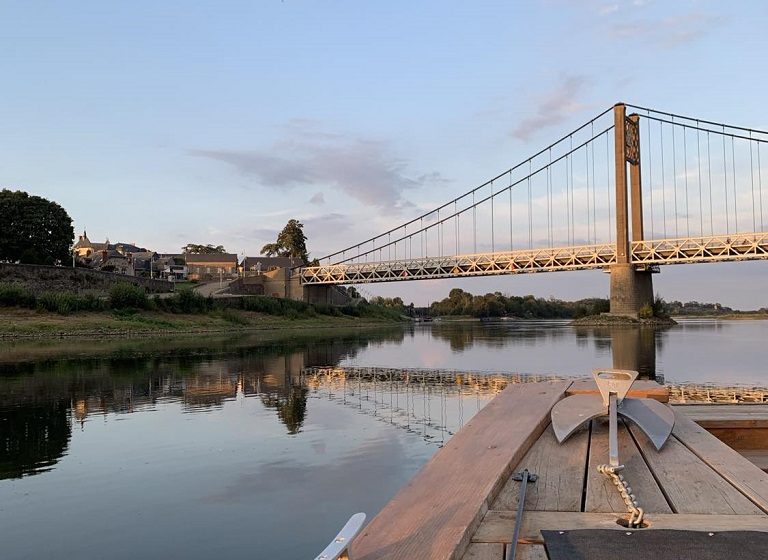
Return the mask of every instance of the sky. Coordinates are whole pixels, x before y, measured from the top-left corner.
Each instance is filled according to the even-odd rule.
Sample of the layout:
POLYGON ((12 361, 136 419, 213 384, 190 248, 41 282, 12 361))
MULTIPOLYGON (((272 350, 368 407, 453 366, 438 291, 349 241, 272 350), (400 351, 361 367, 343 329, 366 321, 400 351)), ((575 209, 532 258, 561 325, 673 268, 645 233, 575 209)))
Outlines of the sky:
MULTIPOLYGON (((0 1, 0 187, 24 190, 59 202, 72 216, 77 234, 86 229, 92 241, 132 242, 162 252, 175 252, 188 243, 222 244, 231 252, 254 256, 292 217, 303 221, 311 255, 317 258, 391 228, 465 192, 530 155, 618 101, 766 130, 768 123, 761 92, 768 90, 764 53, 768 52, 768 5, 761 1, 724 3, 701 0, 539 0, 515 2, 401 1, 237 1, 29 2, 0 1)), ((718 301, 740 309, 768 307, 768 262, 667 266, 654 279, 656 291, 668 300, 718 301)), ((445 296, 453 286, 475 293, 494 291, 571 299, 609 294, 606 273, 576 272, 368 285, 367 294, 399 296, 420 305, 445 296)))

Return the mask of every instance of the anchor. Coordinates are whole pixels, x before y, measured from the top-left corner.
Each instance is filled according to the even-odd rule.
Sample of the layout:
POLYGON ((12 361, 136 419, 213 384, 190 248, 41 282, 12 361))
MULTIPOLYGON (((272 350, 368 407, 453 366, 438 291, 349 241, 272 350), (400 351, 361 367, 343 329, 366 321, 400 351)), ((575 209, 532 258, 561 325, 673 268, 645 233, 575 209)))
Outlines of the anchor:
POLYGON ((556 403, 551 412, 552 425, 557 440, 561 443, 587 422, 597 417, 609 415, 609 464, 599 465, 598 470, 613 481, 620 493, 630 514, 628 526, 633 527, 642 526, 643 512, 625 479, 620 473, 624 467, 619 461, 618 444, 618 415, 622 415, 636 424, 648 437, 658 452, 670 436, 674 426, 675 419, 673 411, 667 406, 655 400, 647 398, 631 398, 626 396, 638 375, 637 371, 608 369, 596 369, 592 373, 601 395, 587 394, 573 395, 556 403))

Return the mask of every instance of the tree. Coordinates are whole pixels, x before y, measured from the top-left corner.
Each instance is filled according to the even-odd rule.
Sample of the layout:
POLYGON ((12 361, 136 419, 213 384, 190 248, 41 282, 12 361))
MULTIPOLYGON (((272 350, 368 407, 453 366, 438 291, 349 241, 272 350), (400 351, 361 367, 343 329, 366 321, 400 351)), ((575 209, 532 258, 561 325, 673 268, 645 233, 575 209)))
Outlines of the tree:
POLYGON ((59 204, 38 196, 34 196, 22 191, 14 191, 2 189, 0 195, 0 260, 37 264, 56 264, 69 261, 71 245, 74 238, 74 231, 71 218, 59 204))
POLYGON ((191 243, 182 248, 182 252, 188 254, 225 254, 226 252, 225 248, 221 245, 215 246, 211 245, 193 244, 191 243))
POLYGON ((290 219, 279 235, 275 243, 269 243, 264 245, 261 250, 261 254, 270 257, 274 256, 299 258, 305 262, 309 261, 306 245, 307 239, 303 231, 303 224, 295 219, 290 219))

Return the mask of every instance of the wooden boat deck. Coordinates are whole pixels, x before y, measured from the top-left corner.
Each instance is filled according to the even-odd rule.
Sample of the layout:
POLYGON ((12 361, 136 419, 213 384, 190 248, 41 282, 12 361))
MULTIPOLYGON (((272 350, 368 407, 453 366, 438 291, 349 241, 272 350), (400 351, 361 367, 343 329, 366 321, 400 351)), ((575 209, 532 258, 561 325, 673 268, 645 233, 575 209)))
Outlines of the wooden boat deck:
MULTIPOLYGON (((406 559, 502 560, 513 532, 520 484, 511 478, 511 474, 526 468, 540 478, 528 487, 517 559, 546 559, 540 531, 594 528, 628 530, 616 522, 628 514, 615 486, 595 469, 598 464, 608 462, 607 422, 598 418, 563 444, 557 443, 549 423, 549 413, 556 402, 571 393, 597 390, 582 383, 557 382, 513 385, 506 388, 441 449, 380 513, 354 542, 349 555, 352 560, 393 558, 406 559)), ((676 424, 671 438, 659 453, 641 431, 630 423, 620 422, 619 444, 624 473, 649 523, 648 529, 684 529, 708 531, 739 530, 768 530, 768 475, 689 418, 695 411, 675 409, 676 424)), ((633 387, 633 396, 648 396, 664 401, 663 387, 646 382, 633 387)))

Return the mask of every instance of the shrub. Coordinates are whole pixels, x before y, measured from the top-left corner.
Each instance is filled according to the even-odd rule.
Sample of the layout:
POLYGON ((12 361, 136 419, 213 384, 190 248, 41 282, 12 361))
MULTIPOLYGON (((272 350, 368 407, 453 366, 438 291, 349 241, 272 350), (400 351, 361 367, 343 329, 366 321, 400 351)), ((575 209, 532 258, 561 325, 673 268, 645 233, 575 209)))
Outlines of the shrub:
POLYGON ((639 317, 642 319, 649 319, 654 317, 654 313, 653 308, 651 304, 644 304, 639 311, 639 317))
POLYGON ((223 319, 228 322, 237 325, 241 325, 245 326, 250 324, 248 318, 239 313, 235 310, 227 308, 222 313, 223 319))
POLYGON ((667 318, 669 315, 668 311, 667 304, 664 299, 660 295, 656 295, 652 307, 654 316, 663 318, 667 318))
POLYGON ((17 284, 4 284, 0 284, 0 306, 5 307, 11 307, 15 306, 29 308, 34 308, 36 304, 36 297, 22 286, 17 284))
POLYGON ((99 299, 92 295, 80 296, 76 294, 68 292, 46 292, 37 297, 37 305, 38 309, 65 315, 81 311, 95 311, 103 309, 103 304, 99 299))
POLYGON ((127 283, 118 283, 111 288, 109 298, 110 307, 114 309, 124 309, 128 308, 139 309, 147 309, 149 300, 146 293, 143 288, 127 283))
POLYGON ((264 313, 272 315, 278 315, 282 314, 282 307, 278 299, 262 296, 254 296, 252 297, 242 298, 242 309, 249 311, 264 313))
POLYGON ((181 289, 170 298, 168 302, 174 312, 190 314, 195 313, 202 313, 213 308, 213 299, 204 297, 190 289, 181 289))
POLYGON ((299 312, 295 309, 290 308, 292 309, 287 309, 284 314, 284 316, 288 319, 293 320, 301 318, 299 312))

